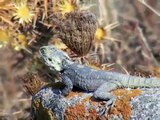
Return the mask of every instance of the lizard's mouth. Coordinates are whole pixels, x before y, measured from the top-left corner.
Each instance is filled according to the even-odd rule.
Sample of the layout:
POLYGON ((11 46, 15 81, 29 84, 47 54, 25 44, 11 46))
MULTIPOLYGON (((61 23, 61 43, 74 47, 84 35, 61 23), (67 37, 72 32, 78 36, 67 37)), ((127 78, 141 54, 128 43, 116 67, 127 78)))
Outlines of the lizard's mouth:
POLYGON ((47 58, 46 52, 46 48, 44 46, 40 48, 39 51, 40 55, 43 59, 47 58))
POLYGON ((41 47, 39 51, 41 56, 43 56, 45 54, 44 49, 46 48, 42 47, 41 47))
MULTIPOLYGON (((39 50, 40 56, 44 61, 45 63, 46 61, 46 57, 47 59, 46 54, 45 50, 47 50, 43 47, 41 47, 39 50)), ((47 64, 47 63, 46 62, 46 64, 47 64)))

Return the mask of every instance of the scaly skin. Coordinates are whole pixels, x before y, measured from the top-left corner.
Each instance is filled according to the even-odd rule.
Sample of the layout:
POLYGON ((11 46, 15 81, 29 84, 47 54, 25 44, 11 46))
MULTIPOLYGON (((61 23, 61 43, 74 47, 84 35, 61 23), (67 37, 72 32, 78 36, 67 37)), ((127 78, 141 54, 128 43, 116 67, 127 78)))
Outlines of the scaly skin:
POLYGON ((114 72, 109 72, 101 70, 96 70, 86 66, 75 63, 71 61, 67 54, 53 46, 44 46, 40 48, 40 54, 43 59, 50 69, 60 72, 61 77, 63 83, 67 86, 62 90, 63 95, 66 95, 72 90, 73 86, 79 87, 80 88, 86 91, 94 91, 94 97, 97 98, 105 100, 111 99, 112 101, 114 98, 110 92, 111 91, 120 87, 127 87, 131 88, 144 87, 151 87, 149 88, 156 87, 160 87, 160 79, 156 78, 147 78, 134 76, 122 74, 114 72))

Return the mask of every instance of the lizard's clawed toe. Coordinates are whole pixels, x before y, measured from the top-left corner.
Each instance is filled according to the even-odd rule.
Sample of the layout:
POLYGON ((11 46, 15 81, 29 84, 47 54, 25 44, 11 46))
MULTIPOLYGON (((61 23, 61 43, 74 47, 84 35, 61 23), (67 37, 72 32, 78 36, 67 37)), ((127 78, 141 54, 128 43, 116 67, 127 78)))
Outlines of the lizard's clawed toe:
POLYGON ((115 99, 111 99, 107 101, 103 101, 105 104, 105 106, 98 112, 99 116, 106 115, 104 114, 108 113, 109 109, 114 106, 115 102, 115 99))
POLYGON ((101 108, 98 113, 99 116, 101 116, 105 115, 106 111, 107 113, 109 108, 103 107, 105 108, 101 108))

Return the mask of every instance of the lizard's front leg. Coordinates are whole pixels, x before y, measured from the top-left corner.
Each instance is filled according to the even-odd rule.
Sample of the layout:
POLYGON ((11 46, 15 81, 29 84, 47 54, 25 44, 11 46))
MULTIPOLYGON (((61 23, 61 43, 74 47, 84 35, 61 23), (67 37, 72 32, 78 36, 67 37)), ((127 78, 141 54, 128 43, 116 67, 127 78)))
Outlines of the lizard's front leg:
POLYGON ((111 91, 119 87, 119 83, 117 82, 107 82, 103 84, 98 88, 97 89, 94 93, 94 97, 100 99, 107 101, 108 104, 112 104, 115 100, 115 96, 112 95, 111 91))
POLYGON ((67 96, 69 93, 73 88, 73 84, 71 80, 70 81, 70 77, 69 79, 65 74, 61 74, 61 77, 62 81, 65 85, 65 87, 62 91, 62 95, 67 96))
POLYGON ((100 111, 99 114, 102 115, 107 112, 108 112, 109 106, 112 105, 113 106, 116 99, 116 97, 112 95, 111 91, 117 88, 118 88, 119 84, 118 86, 118 83, 114 82, 107 82, 103 84, 98 88, 97 89, 94 93, 94 97, 100 99, 107 101, 105 103, 105 108, 100 111))

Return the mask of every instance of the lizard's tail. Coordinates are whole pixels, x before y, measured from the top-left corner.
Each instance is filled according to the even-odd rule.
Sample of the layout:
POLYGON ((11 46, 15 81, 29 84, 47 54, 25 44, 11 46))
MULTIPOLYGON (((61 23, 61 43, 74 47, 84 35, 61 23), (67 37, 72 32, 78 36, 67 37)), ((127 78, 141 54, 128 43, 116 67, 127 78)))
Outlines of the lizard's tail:
POLYGON ((125 74, 125 77, 121 77, 123 78, 125 78, 121 80, 121 85, 125 87, 135 88, 140 87, 149 87, 147 88, 156 87, 160 87, 160 79, 156 78, 148 78, 133 76, 129 76, 128 74, 127 78, 125 74))

